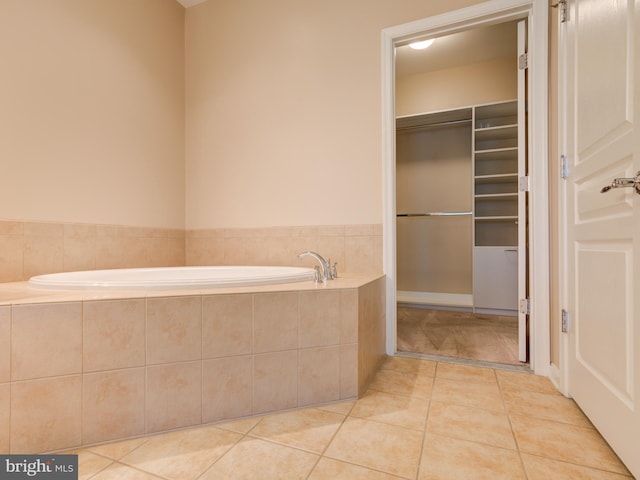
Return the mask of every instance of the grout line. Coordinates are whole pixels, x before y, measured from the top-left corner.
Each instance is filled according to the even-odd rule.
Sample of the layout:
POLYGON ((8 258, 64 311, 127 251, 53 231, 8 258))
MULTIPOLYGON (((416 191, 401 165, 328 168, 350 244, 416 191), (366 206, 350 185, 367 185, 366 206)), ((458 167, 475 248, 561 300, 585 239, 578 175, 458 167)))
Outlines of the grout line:
POLYGON ((428 405, 427 414, 424 421, 424 425, 423 429, 422 440, 420 451, 418 459, 418 467, 416 473, 416 480, 419 479, 420 473, 422 467, 422 463, 425 445, 428 426, 431 410, 433 403, 433 394, 435 386, 435 381, 438 367, 438 363, 436 365, 432 379, 431 392, 428 401, 428 405))
POLYGON ((513 426, 510 412, 504 399, 503 388, 496 371, 494 369, 494 373, 500 396, 504 410, 505 411, 510 430, 512 435, 518 456, 525 478, 528 478, 527 470, 524 461, 522 457, 522 452, 515 432, 513 426))
MULTIPOLYGON (((313 466, 310 470, 308 474, 305 478, 308 479, 309 477, 314 471, 322 458, 333 458, 331 457, 325 457, 326 452, 331 444, 346 421, 354 407, 357 400, 355 400, 348 413, 344 415, 340 423, 340 424, 324 447, 321 453, 319 454, 317 459, 313 466)), ((329 412, 332 413, 337 413, 335 412, 329 412)))

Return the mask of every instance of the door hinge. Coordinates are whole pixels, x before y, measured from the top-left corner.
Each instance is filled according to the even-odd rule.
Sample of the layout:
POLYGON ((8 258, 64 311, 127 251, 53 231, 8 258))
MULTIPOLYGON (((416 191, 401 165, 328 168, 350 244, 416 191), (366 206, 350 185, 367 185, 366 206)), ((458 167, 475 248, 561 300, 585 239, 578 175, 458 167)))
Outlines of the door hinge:
POLYGON ((557 0, 559 1, 555 5, 551 5, 552 8, 557 8, 559 9, 560 17, 560 23, 564 23, 569 20, 568 19, 568 1, 566 0, 557 0))
POLYGON ((562 311, 561 318, 561 329, 562 333, 567 333, 569 329, 570 320, 570 316, 568 312, 567 311, 563 309, 562 311))
POLYGON ((523 298, 525 299, 520 299, 519 303, 519 307, 520 313, 527 315, 531 314, 530 313, 530 299, 528 298, 523 298))
POLYGON ((528 192, 530 187, 529 178, 529 176, 523 176, 519 177, 519 191, 524 192, 528 192))
POLYGON ((518 58, 518 67, 521 71, 528 68, 528 53, 522 53, 518 58))
POLYGON ((561 155, 561 178, 563 179, 567 179, 569 175, 569 166, 568 159, 566 155, 561 155))

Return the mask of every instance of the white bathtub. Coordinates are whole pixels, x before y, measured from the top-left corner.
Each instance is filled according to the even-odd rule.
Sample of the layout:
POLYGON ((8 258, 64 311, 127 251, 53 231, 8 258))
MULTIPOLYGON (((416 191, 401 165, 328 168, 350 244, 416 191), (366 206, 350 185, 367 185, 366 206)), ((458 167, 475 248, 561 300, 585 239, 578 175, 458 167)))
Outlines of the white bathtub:
POLYGON ((310 268, 275 266, 195 266, 191 267, 137 268, 68 272, 33 276, 28 283, 30 287, 49 289, 156 289, 161 288, 170 289, 245 286, 288 283, 314 280, 314 270, 310 268))

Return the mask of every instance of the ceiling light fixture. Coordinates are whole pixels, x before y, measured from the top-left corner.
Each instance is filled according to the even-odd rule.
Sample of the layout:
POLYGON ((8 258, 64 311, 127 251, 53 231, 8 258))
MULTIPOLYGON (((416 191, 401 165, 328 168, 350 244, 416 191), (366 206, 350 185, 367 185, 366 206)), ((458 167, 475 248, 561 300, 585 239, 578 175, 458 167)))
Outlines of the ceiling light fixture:
POLYGON ((433 43, 435 39, 429 39, 427 40, 415 42, 409 44, 409 47, 415 50, 422 50, 428 48, 433 43))

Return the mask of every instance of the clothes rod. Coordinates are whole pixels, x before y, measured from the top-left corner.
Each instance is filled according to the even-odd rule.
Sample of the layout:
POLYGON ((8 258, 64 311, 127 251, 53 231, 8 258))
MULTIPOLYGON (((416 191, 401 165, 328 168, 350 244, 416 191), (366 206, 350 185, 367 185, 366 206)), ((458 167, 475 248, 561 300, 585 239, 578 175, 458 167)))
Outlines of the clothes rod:
POLYGON ((455 125, 460 125, 470 123, 473 121, 470 119, 465 119, 463 120, 448 121, 433 123, 428 123, 403 126, 397 126, 396 128, 398 131, 420 129, 434 127, 443 127, 455 125))
POLYGON ((400 217, 429 217, 433 216, 438 217, 443 216, 441 217, 458 216, 468 216, 473 214, 469 211, 463 211, 461 212, 439 212, 417 213, 400 213, 395 216, 400 217))

